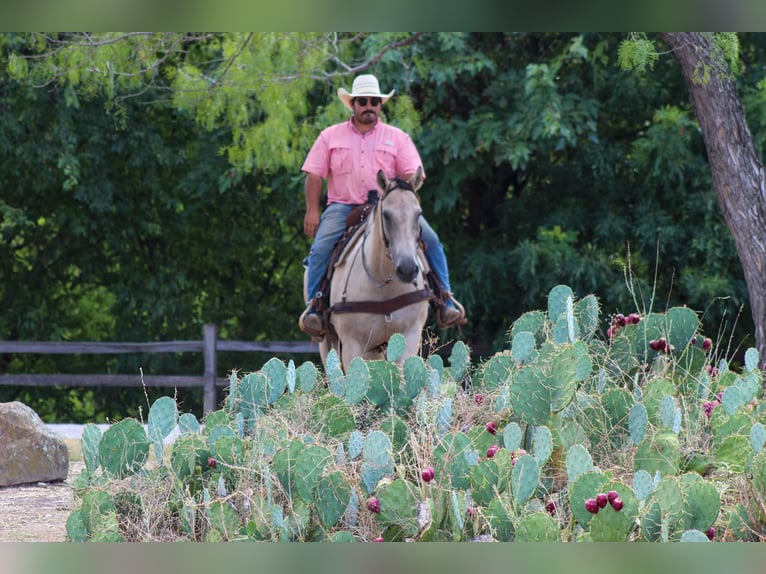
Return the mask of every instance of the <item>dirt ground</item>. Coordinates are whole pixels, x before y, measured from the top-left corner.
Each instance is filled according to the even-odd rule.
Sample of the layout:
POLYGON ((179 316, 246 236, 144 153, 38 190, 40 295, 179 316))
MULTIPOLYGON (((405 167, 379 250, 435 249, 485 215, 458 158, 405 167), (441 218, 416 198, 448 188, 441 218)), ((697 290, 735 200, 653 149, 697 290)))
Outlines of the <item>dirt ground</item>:
POLYGON ((72 450, 70 447, 70 461, 67 481, 43 483, 5 487, 0 487, 0 542, 66 542, 66 521, 73 508, 73 498, 70 484, 73 479, 78 476, 84 467, 82 460, 72 460, 72 450))

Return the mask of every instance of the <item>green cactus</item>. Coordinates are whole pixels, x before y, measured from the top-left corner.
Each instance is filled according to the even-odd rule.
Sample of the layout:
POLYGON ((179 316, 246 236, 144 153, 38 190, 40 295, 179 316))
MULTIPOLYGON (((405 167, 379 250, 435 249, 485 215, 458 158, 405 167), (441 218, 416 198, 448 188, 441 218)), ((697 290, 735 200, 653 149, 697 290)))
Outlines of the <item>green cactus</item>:
POLYGON ((368 400, 381 408, 385 409, 389 407, 393 398, 401 392, 400 387, 400 373, 396 364, 382 360, 375 360, 367 363, 370 375, 370 382, 367 394, 368 400))
POLYGON ((364 437, 363 432, 355 430, 350 433, 348 441, 348 453, 351 460, 357 459, 362 453, 364 437))
POLYGON ((331 392, 338 396, 343 396, 345 391, 345 378, 340 363, 340 358, 335 348, 331 348, 328 353, 325 359, 325 368, 331 392))
POLYGON ((592 517, 590 524, 590 529, 591 539, 595 542, 625 542, 632 526, 632 522, 626 512, 614 510, 611 505, 607 504, 605 508, 601 509, 598 513, 592 517))
POLYGON ((648 419, 647 410, 643 403, 636 403, 631 407, 628 418, 628 428, 631 440, 635 446, 640 445, 644 439, 648 425, 648 419))
POLYGON ((291 499, 297 495, 296 477, 297 473, 296 468, 297 462, 306 445, 297 439, 289 442, 287 446, 281 449, 274 455, 273 462, 273 468, 281 485, 291 499))
POLYGON ((523 504, 529 500, 536 490, 540 480, 540 471, 536 460, 532 456, 525 454, 517 459, 512 471, 511 482, 514 501, 517 505, 523 504))
POLYGON ((199 422, 193 414, 189 413, 185 413, 178 417, 178 425, 180 434, 189 433, 196 433, 200 431, 201 427, 199 422))
POLYGON ((83 457, 87 470, 92 473, 96 471, 100 463, 99 456, 99 444, 102 438, 102 434, 100 428, 96 425, 91 423, 84 426, 81 441, 83 457))
POLYGON ((444 435, 450 431, 452 415, 452 401, 449 397, 445 397, 443 400, 438 412, 437 423, 437 431, 440 435, 444 435))
POLYGON ((575 315, 579 325, 580 337, 585 340, 590 340, 596 332, 599 325, 599 306, 597 298, 593 295, 588 295, 575 303, 575 315))
POLYGON ((162 464, 163 456, 163 441, 175 429, 178 419, 178 411, 176 401, 169 397, 159 397, 152 405, 149 412, 147 428, 149 438, 154 445, 155 453, 158 464, 162 464))
POLYGON ((296 378, 297 386, 302 392, 307 393, 313 390, 319 377, 319 373, 315 365, 311 361, 306 361, 296 369, 296 378))
POLYGON ((561 535, 558 523, 550 516, 546 514, 538 512, 526 516, 519 521, 515 531, 515 540, 518 542, 561 542, 561 535))
POLYGON ((651 440, 645 441, 639 446, 634 457, 634 470, 644 470, 652 475, 658 471, 664 476, 674 475, 678 474, 680 467, 680 445, 678 436, 669 431, 661 431, 653 436, 651 440))
POLYGON ((563 285, 557 285, 551 289, 548 295, 548 320, 553 323, 555 323, 561 315, 566 316, 568 307, 574 299, 574 295, 570 287, 563 285))
POLYGON ((510 541, 514 539, 515 535, 515 523, 513 515, 510 515, 506 509, 512 506, 512 502, 504 497, 495 497, 488 505, 486 511, 487 520, 494 538, 499 541, 510 541))
POLYGON ((546 378, 544 373, 541 369, 534 367, 525 367, 515 373, 513 381, 510 387, 510 400, 513 411, 518 415, 522 422, 534 425, 540 425, 549 423, 551 412, 551 390, 546 384, 546 378))
POLYGON ((496 354, 487 361, 483 366, 479 380, 479 386, 489 391, 506 386, 510 384, 513 370, 514 359, 507 354, 496 354))
POLYGON ((569 503, 574 519, 584 528, 589 528, 592 519, 594 515, 587 511, 584 504, 587 499, 595 497, 597 493, 606 491, 603 487, 608 483, 608 479, 602 472, 590 471, 580 474, 574 481, 570 478, 568 494, 569 498, 569 503))
POLYGON ((318 484, 322 476, 326 466, 332 463, 333 458, 331 453, 326 448, 315 445, 310 445, 303 449, 296 460, 295 469, 295 485, 299 496, 307 503, 313 502, 314 496, 314 491, 318 484))
POLYGON ((470 353, 468 348, 463 341, 457 341, 453 346, 450 358, 450 370, 453 381, 461 382, 467 375, 469 371, 471 362, 470 357, 470 353))
POLYGON ((469 475, 469 482, 471 486, 471 496, 476 503, 483 506, 488 504, 494 498, 499 478, 499 470, 497 465, 492 459, 486 459, 471 468, 469 475))
POLYGON ((577 444, 571 447, 567 452, 566 457, 566 469, 569 482, 574 482, 582 475, 592 471, 593 467, 593 462, 590 454, 583 445, 577 444))
POLYGON ((530 311, 522 314, 513 324, 509 334, 511 339, 521 332, 527 332, 533 334, 538 345, 544 341, 545 337, 546 315, 540 311, 530 311))
POLYGON ((686 530, 696 529, 704 532, 713 525, 720 512, 720 498, 714 484, 703 480, 696 474, 682 476, 683 504, 681 514, 683 522, 682 528, 686 530), (683 482, 687 476, 695 478, 690 482, 683 482))
POLYGON ((123 478, 137 472, 142 468, 148 457, 150 444, 143 426, 134 419, 126 418, 108 428, 104 433, 99 444, 99 458, 101 466, 108 472, 118 478, 123 478))
POLYGON ((347 439, 348 435, 355 427, 355 421, 353 413, 349 406, 345 403, 343 399, 333 394, 327 394, 316 401, 312 407, 311 412, 311 416, 308 422, 308 430, 313 433, 335 438, 344 441, 347 439))
POLYGON ((539 466, 541 467, 547 463, 553 451, 553 438, 550 429, 546 426, 539 426, 534 429, 532 437, 532 453, 539 466))
POLYGON ((419 530, 417 507, 417 497, 412 485, 403 479, 397 479, 380 490, 377 494, 381 511, 375 515, 375 520, 384 528, 383 537, 386 541, 400 541, 415 536, 419 530))
POLYGON ((535 339, 533 334, 528 332, 518 332, 512 337, 511 350, 511 356, 516 363, 520 365, 534 363, 538 356, 535 346, 535 339))
POLYGON ((521 446, 522 436, 522 431, 519 425, 514 422, 510 422, 505 428, 503 432, 503 443, 506 449, 510 451, 515 451, 521 446))
POLYGON ((208 507, 209 518, 211 530, 207 534, 206 540, 211 541, 227 541, 239 537, 242 526, 241 520, 237 512, 228 502, 217 500, 210 503, 208 507))
POLYGON ((316 498, 314 502, 317 512, 318 518, 326 528, 331 528, 335 526, 343 515, 347 508, 351 497, 351 491, 344 473, 340 471, 334 471, 321 477, 316 486, 316 498))
POLYGON ((426 366, 423 360, 419 356, 413 355, 406 359, 403 366, 403 372, 405 381, 406 395, 413 401, 425 386, 428 379, 428 375, 426 366))
POLYGON ((348 366, 346 379, 344 400, 347 405, 355 405, 361 403, 364 399, 369 389, 369 381, 370 377, 369 370, 364 360, 360 357, 355 357, 348 366))
POLYGON ((395 362, 400 359, 406 349, 406 339, 402 334, 396 333, 391 336, 386 347, 386 361, 395 362))
POLYGON ((392 444, 388 436, 384 433, 380 431, 373 431, 364 439, 362 454, 363 460, 361 470, 363 483, 368 493, 371 493, 376 487, 379 481, 385 476, 393 473, 394 469, 394 461, 392 455, 392 444))

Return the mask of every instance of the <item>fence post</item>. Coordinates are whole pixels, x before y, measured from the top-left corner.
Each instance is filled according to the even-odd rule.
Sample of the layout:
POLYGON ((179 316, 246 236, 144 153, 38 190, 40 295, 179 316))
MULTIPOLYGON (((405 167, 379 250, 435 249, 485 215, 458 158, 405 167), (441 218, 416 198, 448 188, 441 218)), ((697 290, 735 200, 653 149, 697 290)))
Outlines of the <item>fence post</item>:
POLYGON ((217 402, 216 389, 217 357, 216 353, 217 333, 217 329, 215 324, 205 324, 203 334, 204 376, 205 379, 203 387, 203 414, 206 415, 216 409, 217 402))

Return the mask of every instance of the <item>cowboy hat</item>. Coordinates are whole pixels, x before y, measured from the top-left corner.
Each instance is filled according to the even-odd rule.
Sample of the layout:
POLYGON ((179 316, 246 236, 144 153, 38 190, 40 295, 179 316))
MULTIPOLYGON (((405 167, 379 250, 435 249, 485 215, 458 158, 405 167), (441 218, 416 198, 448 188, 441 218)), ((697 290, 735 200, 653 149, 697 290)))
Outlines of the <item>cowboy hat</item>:
POLYGON ((339 97, 346 107, 353 111, 352 98, 363 96, 370 97, 380 97, 383 104, 392 97, 395 91, 393 90, 387 94, 381 94, 377 78, 373 75, 360 75, 355 78, 353 82, 352 89, 350 93, 345 89, 341 87, 337 92, 339 97))

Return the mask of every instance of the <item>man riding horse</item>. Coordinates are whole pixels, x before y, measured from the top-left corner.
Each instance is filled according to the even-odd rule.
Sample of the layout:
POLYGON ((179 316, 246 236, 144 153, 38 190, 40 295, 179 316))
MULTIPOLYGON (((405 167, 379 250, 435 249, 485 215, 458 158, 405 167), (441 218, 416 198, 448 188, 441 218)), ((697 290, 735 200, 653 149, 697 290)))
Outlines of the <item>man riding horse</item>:
MULTIPOLYGON (((372 75, 360 75, 355 78, 350 93, 343 88, 338 88, 338 96, 352 114, 349 120, 324 129, 313 145, 302 167, 306 175, 305 187, 306 205, 304 232, 314 240, 307 259, 307 306, 299 320, 300 329, 313 337, 322 337, 327 327, 318 309, 322 308, 321 301, 329 295, 321 290, 335 244, 346 231, 348 216, 354 208, 365 203, 368 198, 368 191, 376 189, 377 172, 381 169, 388 179, 399 178, 406 181, 413 177, 422 162, 409 134, 378 119, 381 106, 393 96, 395 90, 381 95, 377 78, 372 75), (328 183, 327 207, 319 217, 324 178, 328 183)), ((466 323, 465 311, 451 293, 446 255, 437 235, 421 215, 420 225, 427 261, 435 275, 436 289, 442 296, 434 300, 436 321, 443 328, 466 323)))

